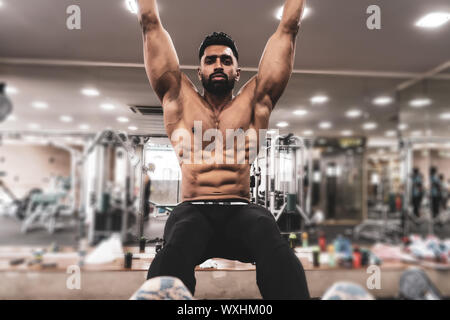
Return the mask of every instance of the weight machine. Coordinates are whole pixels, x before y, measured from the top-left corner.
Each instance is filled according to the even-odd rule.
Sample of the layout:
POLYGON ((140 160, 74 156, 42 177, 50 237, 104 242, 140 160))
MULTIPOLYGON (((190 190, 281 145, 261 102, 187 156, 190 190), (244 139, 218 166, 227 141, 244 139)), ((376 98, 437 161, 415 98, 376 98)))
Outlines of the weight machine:
POLYGON ((268 137, 265 152, 265 167, 266 171, 265 180, 264 205, 273 215, 279 225, 281 224, 280 229, 285 229, 283 233, 288 233, 298 231, 304 227, 312 225, 311 212, 311 192, 312 170, 312 157, 311 150, 313 146, 313 141, 304 139, 290 134, 283 136, 268 137), (305 177, 308 182, 308 187, 305 195, 304 185, 305 177), (296 219, 300 220, 298 228, 294 225, 296 219))

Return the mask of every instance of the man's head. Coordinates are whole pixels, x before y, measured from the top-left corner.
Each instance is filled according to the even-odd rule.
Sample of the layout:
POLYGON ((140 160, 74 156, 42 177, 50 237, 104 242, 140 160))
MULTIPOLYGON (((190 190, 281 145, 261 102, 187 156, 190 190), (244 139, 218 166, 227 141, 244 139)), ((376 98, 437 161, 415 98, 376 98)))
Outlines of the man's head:
POLYGON ((214 32, 212 35, 207 36, 201 45, 199 51, 200 66, 198 69, 198 73, 199 79, 207 92, 220 96, 224 96, 233 90, 235 82, 239 81, 240 75, 240 70, 238 67, 238 52, 235 43, 227 34, 214 32))

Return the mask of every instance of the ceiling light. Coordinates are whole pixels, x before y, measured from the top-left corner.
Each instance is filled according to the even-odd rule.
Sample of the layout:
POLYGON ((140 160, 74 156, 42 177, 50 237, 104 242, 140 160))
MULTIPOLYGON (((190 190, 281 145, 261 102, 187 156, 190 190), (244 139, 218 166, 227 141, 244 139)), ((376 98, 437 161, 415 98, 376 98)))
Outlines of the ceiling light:
POLYGON ((386 131, 385 134, 386 137, 395 137, 397 133, 397 132, 393 130, 388 130, 390 131, 386 131))
POLYGON ((116 109, 114 108, 116 107, 112 104, 104 103, 103 105, 102 103, 100 107, 104 110, 108 110, 108 111, 116 109))
POLYGON ((312 97, 310 100, 312 104, 322 104, 328 101, 330 99, 326 96, 322 95, 319 95, 312 97))
POLYGON ((277 126, 281 128, 284 128, 289 126, 290 125, 286 122, 281 122, 277 123, 277 126))
POLYGON ((369 122, 369 123, 362 124, 364 125, 362 126, 364 130, 373 130, 377 128, 378 126, 378 124, 373 122, 369 122))
POLYGON ((14 115, 10 114, 6 119, 6 121, 16 121, 17 119, 18 118, 14 115))
POLYGON ((417 131, 413 131, 411 132, 411 136, 417 137, 422 136, 422 131, 418 130, 417 131))
POLYGON ((125 123, 129 122, 129 119, 125 117, 118 117, 117 120, 118 122, 125 123))
POLYGON ((307 136, 311 136, 315 133, 311 130, 305 130, 304 132, 303 130, 303 135, 307 136))
POLYGON ((11 95, 17 94, 18 93, 18 89, 14 87, 6 85, 6 94, 11 95))
POLYGON ((432 103, 431 99, 427 98, 419 98, 410 101, 409 105, 414 108, 421 108, 429 105, 432 103))
POLYGON ((428 14, 421 18, 416 22, 416 26, 426 28, 436 28, 441 26, 448 22, 450 19, 450 13, 442 12, 434 12, 428 14))
POLYGON ((80 124, 79 127, 80 130, 87 130, 91 127, 89 125, 85 124, 80 124))
POLYGON ((125 0, 126 6, 129 11, 134 14, 137 14, 138 12, 138 6, 136 0, 125 0))
POLYGON ((406 124, 399 124, 398 127, 398 129, 402 131, 406 130, 409 126, 406 124))
POLYGON ((450 112, 448 112, 440 114, 439 118, 443 120, 450 120, 450 112))
POLYGON ((267 131, 267 134, 272 135, 276 134, 277 132, 278 134, 278 130, 275 129, 271 129, 267 131))
POLYGON ((40 101, 36 101, 32 103, 32 106, 37 109, 46 109, 48 108, 48 104, 45 102, 40 101))
MULTIPOLYGON (((277 10, 276 14, 276 18, 281 21, 283 13, 284 10, 284 6, 282 6, 277 10)), ((311 11, 309 7, 305 7, 303 11, 302 18, 303 19, 310 15, 310 11, 311 11)))
POLYGON ((393 101, 392 97, 386 96, 382 96, 378 97, 373 100, 373 104, 381 106, 383 106, 391 104, 393 101))
POLYGON ((309 111, 302 109, 297 109, 299 110, 295 110, 293 113, 298 116, 304 116, 309 113, 307 112, 309 111))
POLYGON ((341 135, 343 136, 348 136, 346 137, 351 136, 353 135, 353 131, 351 130, 343 130, 342 132, 341 130, 341 135))
POLYGON ((353 110, 348 110, 346 113, 346 117, 351 118, 357 118, 361 116, 362 115, 362 111, 357 109, 351 109, 353 110))
POLYGON ((129 126, 128 129, 132 131, 134 131, 138 130, 138 127, 134 126, 129 126))
POLYGON ((28 123, 28 128, 34 130, 39 129, 40 127, 40 125, 36 123, 30 123, 29 125, 28 123))
POLYGON ((64 115, 60 117, 60 121, 67 123, 74 121, 72 120, 74 119, 70 116, 68 116, 64 115))
POLYGON ((92 97, 97 96, 101 95, 100 94, 98 90, 94 88, 85 88, 81 90, 81 93, 86 96, 92 97))
POLYGON ((328 129, 332 127, 332 123, 328 122, 322 122, 319 124, 319 128, 324 129, 328 129))

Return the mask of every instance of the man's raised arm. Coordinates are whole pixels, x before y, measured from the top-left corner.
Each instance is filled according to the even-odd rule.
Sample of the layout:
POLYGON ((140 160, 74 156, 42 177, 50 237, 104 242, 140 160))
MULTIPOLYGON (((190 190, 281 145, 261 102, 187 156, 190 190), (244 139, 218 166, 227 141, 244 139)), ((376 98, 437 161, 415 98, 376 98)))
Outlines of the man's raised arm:
POLYGON ((276 31, 271 37, 268 42, 265 49, 261 60, 256 78, 256 82, 255 97, 258 102, 273 108, 286 87, 292 72, 294 62, 296 37, 298 33, 301 16, 303 12, 304 6, 306 0, 286 0, 283 15, 281 21, 276 31))
POLYGON ((178 58, 172 41, 169 34, 162 26, 160 19, 156 0, 138 0, 139 10, 139 21, 142 27, 144 47, 144 56, 146 71, 151 84, 162 103, 165 99, 174 100, 178 95, 181 84, 181 75, 178 58))

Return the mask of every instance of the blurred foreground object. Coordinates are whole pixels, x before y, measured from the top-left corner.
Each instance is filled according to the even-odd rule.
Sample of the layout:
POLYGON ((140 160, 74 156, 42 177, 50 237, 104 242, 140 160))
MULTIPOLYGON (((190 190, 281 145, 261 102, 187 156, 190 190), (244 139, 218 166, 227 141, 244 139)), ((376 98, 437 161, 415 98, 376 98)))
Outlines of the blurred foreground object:
POLYGON ((194 300, 191 294, 189 291, 184 285, 181 280, 173 277, 169 277, 159 277, 150 279, 146 281, 130 299, 131 300, 194 300))
POLYGON ((364 288, 357 284, 349 282, 339 282, 334 284, 331 288, 326 291, 321 300, 375 300, 373 296, 368 293, 364 288))
POLYGON ((7 97, 5 91, 6 86, 4 83, 0 83, 0 122, 3 122, 8 116, 12 111, 13 107, 11 102, 7 97))

